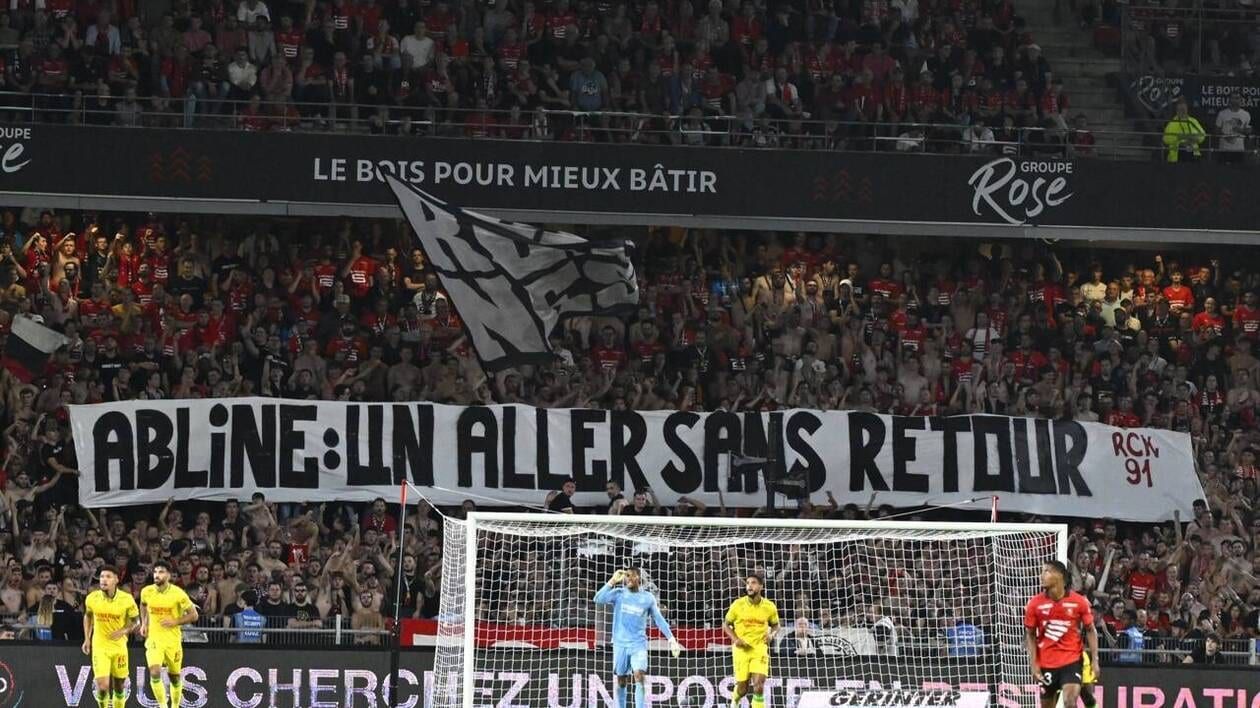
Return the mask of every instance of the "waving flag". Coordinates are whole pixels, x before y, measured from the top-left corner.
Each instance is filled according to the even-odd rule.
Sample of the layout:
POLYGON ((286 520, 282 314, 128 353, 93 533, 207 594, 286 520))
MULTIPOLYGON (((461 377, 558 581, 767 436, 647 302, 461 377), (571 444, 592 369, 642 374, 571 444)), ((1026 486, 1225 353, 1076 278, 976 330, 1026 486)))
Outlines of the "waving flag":
POLYGON ((569 233, 547 231, 529 225, 503 221, 448 204, 393 177, 386 178, 446 292, 464 322, 473 345, 488 372, 529 364, 545 364, 555 359, 548 337, 563 318, 584 315, 614 314, 638 304, 638 288, 628 242, 594 242, 569 233))
POLYGON ((43 317, 37 319, 18 314, 12 321, 11 329, 4 346, 4 366, 23 382, 28 383, 43 374, 49 356, 69 341, 64 335, 43 325, 43 317))

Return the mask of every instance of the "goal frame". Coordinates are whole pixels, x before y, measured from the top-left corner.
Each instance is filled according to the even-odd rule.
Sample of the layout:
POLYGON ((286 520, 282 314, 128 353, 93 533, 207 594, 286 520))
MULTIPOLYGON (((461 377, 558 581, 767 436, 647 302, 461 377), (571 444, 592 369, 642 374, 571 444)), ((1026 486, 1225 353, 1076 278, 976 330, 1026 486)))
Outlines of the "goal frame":
POLYGON ((881 530, 1008 533, 1032 532, 1053 533, 1056 537, 1056 558, 1066 564, 1068 545, 1068 525, 1058 523, 947 522, 808 519, 709 517, 686 517, 682 520, 669 516, 637 516, 630 519, 607 515, 545 514, 521 512, 495 512, 473 511, 465 518, 465 554, 463 610, 464 616, 462 696, 461 703, 466 708, 473 707, 475 680, 475 649, 477 554, 477 528, 479 522, 502 522, 564 524, 578 526, 614 526, 623 525, 715 527, 734 528, 802 528, 871 531, 881 530))

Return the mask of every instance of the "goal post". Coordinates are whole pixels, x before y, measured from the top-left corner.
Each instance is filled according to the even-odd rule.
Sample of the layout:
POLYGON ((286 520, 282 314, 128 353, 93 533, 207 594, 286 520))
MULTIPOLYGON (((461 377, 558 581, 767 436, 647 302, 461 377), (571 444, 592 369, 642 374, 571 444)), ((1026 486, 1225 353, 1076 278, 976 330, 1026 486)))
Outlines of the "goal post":
POLYGON ((730 706, 733 682, 730 649, 721 629, 726 609, 745 592, 743 579, 752 572, 765 577, 765 596, 777 605, 781 628, 772 643, 766 706, 793 706, 804 689, 881 688, 982 691, 1005 704, 1032 708, 1039 702, 1025 653, 1022 615, 1026 600, 1040 590, 1039 570, 1046 559, 1066 560, 1067 526, 1059 524, 962 523, 691 517, 643 517, 474 512, 464 520, 446 518, 437 644, 430 704, 439 708, 612 706, 615 695, 609 612, 592 597, 615 570, 636 565, 685 652, 675 659, 655 629, 649 628, 648 702, 658 706, 730 706))

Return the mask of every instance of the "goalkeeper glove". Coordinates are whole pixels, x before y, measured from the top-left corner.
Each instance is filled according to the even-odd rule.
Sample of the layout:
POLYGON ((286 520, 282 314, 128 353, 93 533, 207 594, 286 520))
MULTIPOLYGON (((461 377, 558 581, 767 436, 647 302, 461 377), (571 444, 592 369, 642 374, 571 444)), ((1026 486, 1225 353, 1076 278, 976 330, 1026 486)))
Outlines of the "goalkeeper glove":
POLYGON ((615 586, 623 582, 626 576, 626 572, 623 570, 617 570, 612 576, 608 582, 611 585, 615 586))
POLYGON ((678 658, 684 649, 682 645, 675 639, 671 639, 669 643, 670 649, 674 657, 678 658))

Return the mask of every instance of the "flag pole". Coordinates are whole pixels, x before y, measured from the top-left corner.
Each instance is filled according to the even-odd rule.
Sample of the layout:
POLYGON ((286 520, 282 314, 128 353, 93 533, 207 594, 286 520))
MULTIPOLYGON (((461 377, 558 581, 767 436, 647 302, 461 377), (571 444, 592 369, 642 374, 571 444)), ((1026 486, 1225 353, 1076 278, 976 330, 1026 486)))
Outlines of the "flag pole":
POLYGON ((400 706, 398 688, 401 640, 400 611, 404 569, 403 568, 407 495, 408 491, 406 480, 401 485, 397 535, 398 550, 394 575, 395 589, 391 642, 389 676, 389 693, 388 706, 400 706))

